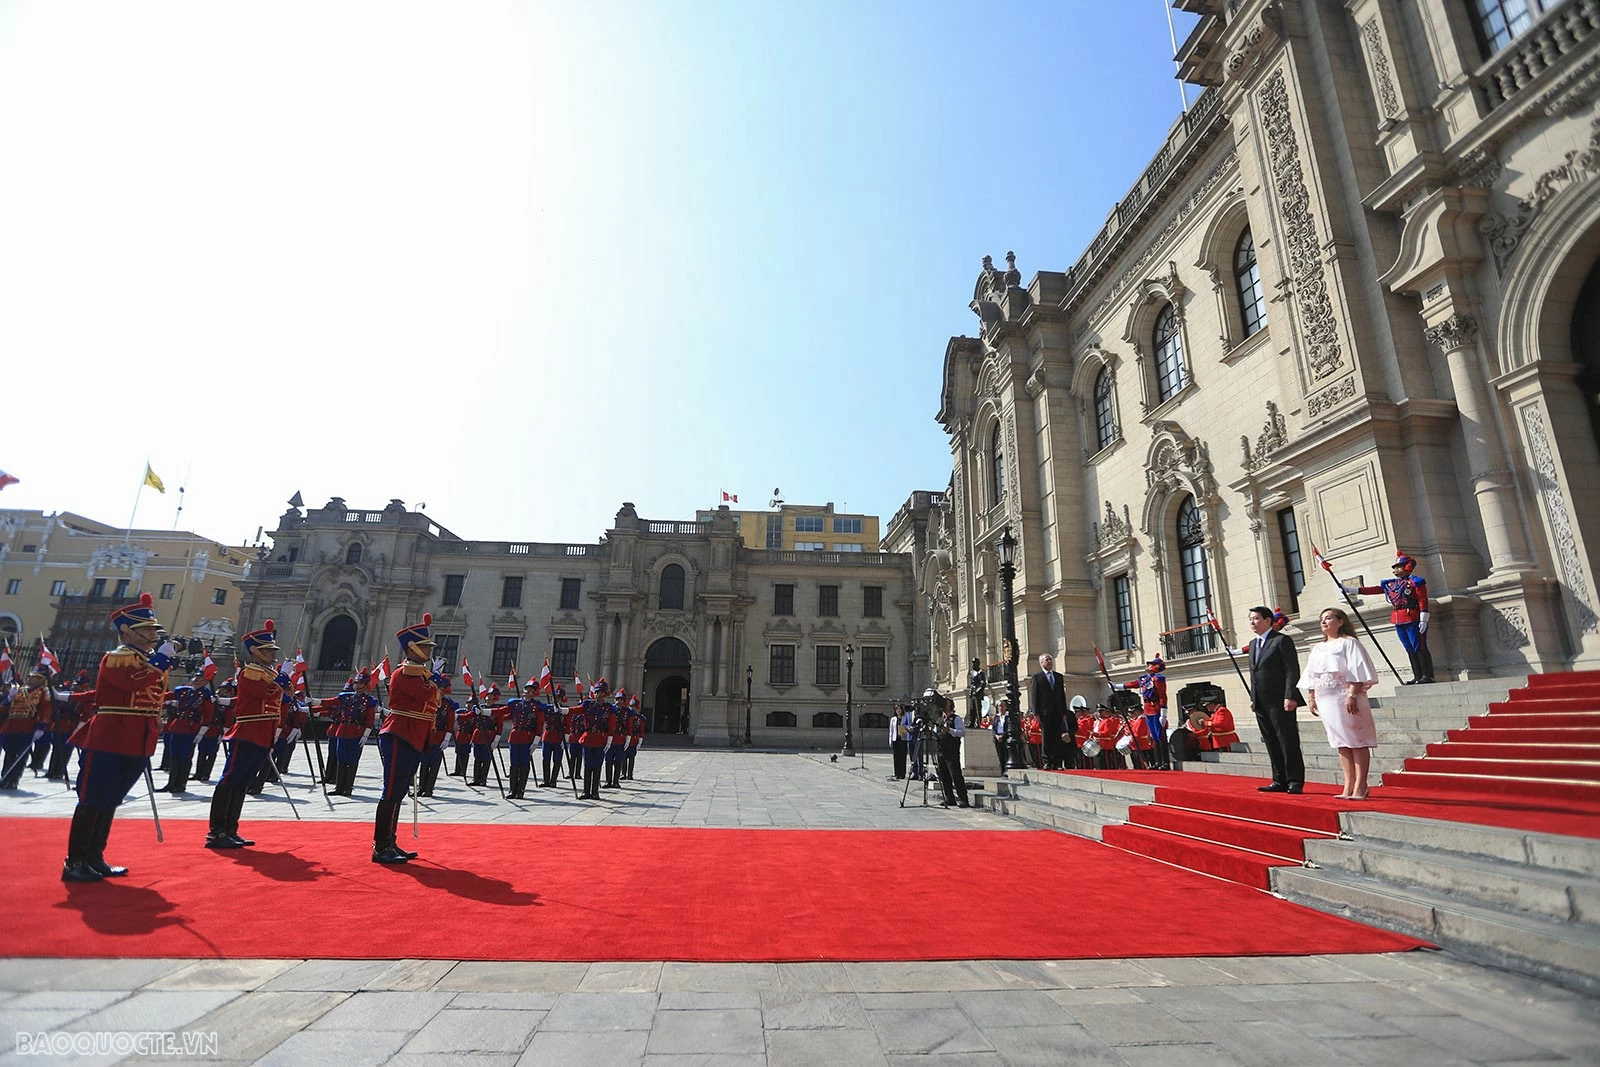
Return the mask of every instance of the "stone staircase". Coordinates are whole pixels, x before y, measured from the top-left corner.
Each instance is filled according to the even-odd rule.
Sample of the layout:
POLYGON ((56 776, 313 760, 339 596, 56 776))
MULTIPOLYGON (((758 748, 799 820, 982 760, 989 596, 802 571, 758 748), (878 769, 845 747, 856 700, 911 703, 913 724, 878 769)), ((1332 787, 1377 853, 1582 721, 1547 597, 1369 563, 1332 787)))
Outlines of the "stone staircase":
POLYGON ((1273 890, 1287 899, 1354 920, 1423 938, 1473 960, 1546 978, 1592 995, 1600 994, 1600 840, 1446 822, 1380 813, 1346 812, 1341 815, 1342 839, 1305 841, 1307 867, 1279 866, 1270 871, 1273 890))
POLYGON ((1126 823, 1130 807, 1151 803, 1154 797, 1155 786, 1132 782, 1064 775, 1049 772, 1013 770, 1005 777, 968 778, 969 782, 982 782, 983 789, 972 794, 985 808, 1032 825, 1056 830, 1100 841, 1104 827, 1126 823))
MULTIPOLYGON (((1371 784, 1382 784, 1383 773, 1403 771, 1406 759, 1424 755, 1429 744, 1446 741, 1449 731, 1465 727, 1469 716, 1480 714, 1489 703, 1504 700, 1517 679, 1499 678, 1418 686, 1375 688, 1372 703, 1379 741, 1371 762, 1371 784)), ((1203 752, 1200 763, 1184 763, 1185 772, 1234 774, 1270 778, 1270 762, 1249 705, 1242 701, 1233 707, 1240 742, 1227 752, 1203 752)), ((1327 746, 1324 729, 1318 719, 1302 709, 1298 717, 1308 781, 1340 784, 1338 754, 1327 746)))

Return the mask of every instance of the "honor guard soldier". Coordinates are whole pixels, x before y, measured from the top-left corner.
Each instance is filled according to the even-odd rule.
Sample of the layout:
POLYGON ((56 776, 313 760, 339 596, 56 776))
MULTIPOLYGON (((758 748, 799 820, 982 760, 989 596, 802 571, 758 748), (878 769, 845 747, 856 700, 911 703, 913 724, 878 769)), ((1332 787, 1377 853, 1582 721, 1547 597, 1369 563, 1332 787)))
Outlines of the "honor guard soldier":
POLYGON ((487 703, 477 706, 473 722, 472 748, 473 764, 473 785, 481 787, 487 785, 487 779, 494 755, 494 750, 507 715, 507 709, 499 703, 501 695, 497 685, 491 685, 484 696, 487 703))
POLYGON ((451 685, 448 677, 440 674, 434 679, 440 694, 440 701, 435 713, 435 722, 427 737, 421 760, 417 797, 433 798, 435 785, 444 757, 443 746, 446 738, 454 734, 459 706, 450 697, 451 685))
POLYGON ((1391 622, 1409 658, 1413 676, 1413 684, 1429 684, 1435 682, 1432 657, 1427 645, 1430 611, 1425 579, 1414 574, 1415 560, 1399 551, 1392 568, 1395 577, 1383 580, 1376 586, 1341 587, 1345 594, 1382 594, 1391 606, 1391 622))
POLYGON ((112 611, 110 618, 122 644, 102 657, 96 681, 94 711, 74 732, 69 741, 84 752, 77 784, 78 801, 72 819, 62 880, 72 882, 95 881, 105 877, 126 875, 127 869, 106 864, 103 855, 117 808, 141 775, 148 772, 160 726, 163 699, 167 691, 166 676, 176 650, 169 641, 156 648, 161 638, 151 595, 143 592, 137 602, 112 611))
POLYGON ((213 699, 213 719, 197 736, 196 749, 195 780, 209 783, 222 735, 233 724, 234 708, 237 692, 237 681, 231 678, 217 685, 213 699))
POLYGON ((1201 748, 1205 750, 1226 750, 1239 741, 1233 715, 1219 696, 1214 695, 1206 700, 1205 710, 1202 714, 1203 722, 1197 721, 1193 729, 1201 748))
POLYGON ((368 691, 371 676, 364 670, 354 676, 338 695, 321 700, 314 708, 326 715, 329 721, 329 763, 327 771, 331 773, 335 788, 333 795, 352 796, 364 739, 373 725, 378 701, 368 691))
POLYGON ((542 766, 542 788, 555 788, 562 768, 562 755, 564 747, 566 724, 566 710, 560 702, 564 695, 558 690, 553 696, 555 702, 544 707, 543 726, 541 734, 542 766))
POLYGON ((48 757, 53 753, 54 739, 52 727, 54 715, 53 711, 57 698, 64 695, 56 692, 48 683, 44 687, 45 699, 41 700, 37 709, 37 716, 32 737, 32 753, 30 768, 36 776, 43 774, 48 757))
POLYGON ((593 684, 590 693, 591 699, 583 703, 580 741, 583 751, 584 789, 579 799, 600 800, 601 774, 606 746, 612 731, 611 713, 604 701, 609 695, 609 685, 602 679, 593 684))
POLYGON ((48 666, 37 665, 29 673, 24 686, 11 689, 7 696, 4 722, 0 729, 0 789, 12 790, 18 787, 41 717, 48 719, 52 711, 48 666))
POLYGON ((566 707, 567 696, 564 687, 557 687, 555 691, 557 704, 564 708, 564 718, 566 726, 566 752, 569 778, 577 778, 581 772, 583 761, 583 747, 581 740, 585 713, 581 687, 575 695, 580 701, 577 707, 566 707))
POLYGON ((375 814, 372 862, 387 864, 403 863, 416 857, 416 853, 398 848, 397 831, 400 808, 420 764, 431 733, 438 728, 438 715, 444 678, 431 669, 435 642, 431 637, 431 613, 424 613, 421 622, 398 631, 396 637, 404 658, 389 682, 390 707, 382 725, 378 745, 383 768, 383 791, 375 814))
POLYGON ((640 708, 640 698, 636 695, 631 698, 628 708, 629 730, 623 778, 630 781, 634 779, 634 769, 635 759, 644 737, 646 723, 644 714, 640 708))
POLYGON ((52 712, 53 748, 46 776, 46 780, 65 780, 67 776, 67 765, 73 747, 67 742, 70 735, 86 718, 92 708, 94 696, 91 679, 86 671, 81 670, 74 680, 71 692, 64 699, 52 701, 52 712))
POLYGON ((168 742, 171 757, 168 762, 169 780, 161 790, 175 795, 184 794, 190 777, 197 737, 200 732, 211 725, 215 713, 213 695, 200 673, 195 673, 188 684, 179 686, 167 694, 168 722, 168 742))
POLYGON ((537 700, 538 681, 530 680, 524 685, 524 696, 510 701, 507 706, 510 729, 508 740, 509 748, 509 788, 507 794, 508 799, 523 799, 532 764, 532 743, 542 736, 545 716, 542 705, 537 700))
POLYGON ((291 701, 284 707, 284 714, 272 752, 273 763, 280 775, 288 773, 296 745, 309 721, 308 705, 303 705, 291 696, 291 701))
POLYGON ((1124 684, 1121 688, 1139 692, 1142 703, 1142 710, 1147 732, 1154 741, 1155 757, 1155 769, 1165 769, 1170 765, 1165 726, 1165 720, 1168 701, 1167 687, 1164 671, 1164 662, 1159 655, 1148 660, 1146 671, 1132 682, 1124 684))
POLYGON ((453 731, 454 741, 455 768, 453 774, 457 778, 466 779, 468 762, 472 748, 472 738, 475 727, 475 713, 472 706, 474 696, 469 687, 466 705, 456 705, 456 717, 453 731))
POLYGON ((625 704, 626 698, 625 690, 619 690, 614 698, 606 700, 606 710, 610 726, 610 733, 606 752, 605 767, 607 774, 607 786, 611 788, 621 788, 621 780, 630 728, 625 704))
POLYGON ((204 847, 214 849, 233 849, 255 844, 237 833, 245 795, 269 758, 284 704, 290 700, 291 679, 277 665, 274 621, 268 618, 260 629, 244 635, 241 642, 247 661, 239 674, 232 721, 222 739, 231 742, 222 773, 213 793, 210 811, 210 827, 204 847))

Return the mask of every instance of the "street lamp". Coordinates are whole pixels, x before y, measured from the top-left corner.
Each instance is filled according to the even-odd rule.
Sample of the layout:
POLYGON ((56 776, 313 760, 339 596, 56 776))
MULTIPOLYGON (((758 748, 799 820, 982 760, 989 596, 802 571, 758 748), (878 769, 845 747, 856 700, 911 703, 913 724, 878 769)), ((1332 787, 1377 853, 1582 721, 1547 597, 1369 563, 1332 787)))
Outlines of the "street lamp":
POLYGON ((749 746, 752 742, 752 725, 751 720, 752 710, 753 665, 747 665, 746 674, 747 687, 746 704, 746 719, 744 735, 744 743, 749 746))
POLYGON ((843 754, 847 757, 854 756, 852 727, 853 711, 853 664, 854 650, 853 645, 848 643, 845 647, 847 690, 847 696, 845 720, 845 745, 843 754))
POLYGON ((1020 725, 1020 697, 1017 669, 1019 654, 1016 638, 1013 598, 1016 542, 1007 524, 995 544, 999 556, 1002 587, 1002 626, 1006 692, 1011 708, 1007 726, 1007 769, 1023 769, 1026 765, 1021 746, 1020 725))

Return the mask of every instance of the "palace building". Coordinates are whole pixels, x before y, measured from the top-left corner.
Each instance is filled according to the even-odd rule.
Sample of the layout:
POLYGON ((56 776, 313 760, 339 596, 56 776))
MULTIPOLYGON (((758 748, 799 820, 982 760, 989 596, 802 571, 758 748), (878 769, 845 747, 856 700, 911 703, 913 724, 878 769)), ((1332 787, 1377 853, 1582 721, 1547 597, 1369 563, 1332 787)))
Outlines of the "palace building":
MULTIPOLYGON (((1174 6, 1201 16, 1177 55, 1182 79, 1204 87, 1075 262, 1026 276, 1013 255, 983 262, 970 303, 978 330, 947 343, 938 416, 952 447, 952 482, 930 519, 919 590, 932 617, 935 682, 960 689, 971 658, 990 665, 1002 657, 996 540, 1007 527, 1017 539, 1015 608, 1024 672, 1047 650, 1078 676, 1097 675, 1092 645, 1103 649, 1121 681, 1159 652, 1175 682, 1204 678, 1239 686, 1206 613, 1214 609, 1230 645, 1242 643, 1251 605, 1282 607, 1296 636, 1316 637, 1315 614, 1343 598, 1313 563, 1313 543, 1347 583, 1385 579, 1398 549, 1415 558, 1433 599, 1430 643, 1440 680, 1600 665, 1595 549, 1600 543, 1600 409, 1600 0, 1179 0, 1174 6)), ((1397 665, 1410 677, 1381 597, 1365 597, 1361 608, 1397 665)))
POLYGON ((251 630, 272 617, 288 657, 303 648, 313 695, 333 693, 352 671, 394 653, 393 633, 431 611, 438 653, 457 680, 465 662, 480 682, 492 681, 505 690, 512 669, 523 682, 537 676, 548 656, 553 676, 571 692, 575 672, 588 684, 600 677, 639 696, 654 733, 686 735, 697 745, 744 743, 813 746, 842 745, 847 711, 856 737, 886 744, 887 713, 927 677, 927 647, 913 644, 916 587, 909 553, 772 550, 745 547, 726 506, 694 522, 644 520, 626 503, 597 544, 465 540, 397 500, 378 510, 351 509, 337 496, 321 509, 289 508, 272 534, 273 549, 242 581, 242 626, 251 630))

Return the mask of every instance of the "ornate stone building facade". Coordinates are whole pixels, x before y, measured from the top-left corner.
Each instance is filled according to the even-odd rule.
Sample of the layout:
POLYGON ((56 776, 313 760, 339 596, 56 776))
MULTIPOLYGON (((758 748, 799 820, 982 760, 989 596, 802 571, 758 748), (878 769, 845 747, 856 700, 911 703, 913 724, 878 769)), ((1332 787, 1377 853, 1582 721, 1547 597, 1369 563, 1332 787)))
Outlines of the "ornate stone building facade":
MULTIPOLYGON (((1018 538, 1017 625, 1028 668, 1047 650, 1078 675, 1095 675, 1094 643, 1125 677, 1159 651, 1177 680, 1235 678, 1205 615, 1213 608, 1230 643, 1239 642, 1250 605, 1283 606, 1299 634, 1315 635, 1315 613, 1341 599, 1312 562, 1313 542, 1345 580, 1386 578, 1397 547, 1416 558, 1433 594, 1433 648, 1440 679, 1600 664, 1595 548, 1600 542, 1596 401, 1600 353, 1600 0, 1299 0, 1184 0, 1174 5, 1202 16, 1178 55, 1183 77, 1206 87, 1074 265, 1025 278, 1011 254, 1003 267, 985 258, 971 302, 980 331, 947 344, 939 419, 950 436, 954 477, 929 537, 946 552, 922 587, 946 592, 949 625, 934 649, 938 684, 959 686, 968 660, 1001 658, 994 540, 1008 524, 1018 538)), ((1366 614, 1403 670, 1384 604, 1367 597, 1366 614)))
POLYGON ((491 679, 504 689, 513 666, 523 681, 536 676, 548 656, 556 679, 571 690, 574 671, 587 683, 600 677, 640 695, 654 732, 687 735, 700 745, 742 743, 748 728, 753 744, 824 746, 841 744, 848 699, 858 740, 886 744, 886 713, 925 672, 926 653, 914 650, 915 583, 909 554, 744 549, 726 507, 697 522, 646 520, 625 503, 598 544, 548 544, 464 540, 397 500, 380 510, 354 510, 336 497, 321 509, 286 511, 273 534, 273 549, 243 580, 242 625, 248 630, 273 617, 285 650, 304 648, 314 695, 331 693, 353 669, 393 653, 393 632, 431 611, 438 651, 457 678, 464 658, 480 681, 491 679))

